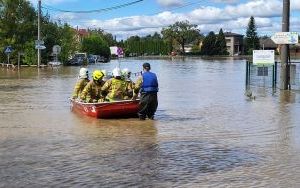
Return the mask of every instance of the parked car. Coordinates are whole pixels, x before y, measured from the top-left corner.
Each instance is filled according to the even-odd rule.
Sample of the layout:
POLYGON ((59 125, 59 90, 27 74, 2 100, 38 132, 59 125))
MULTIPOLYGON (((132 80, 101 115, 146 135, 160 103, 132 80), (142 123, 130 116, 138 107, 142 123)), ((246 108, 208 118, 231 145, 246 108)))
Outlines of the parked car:
POLYGON ((80 66, 86 63, 87 59, 86 53, 76 53, 67 63, 67 65, 72 66, 80 66))

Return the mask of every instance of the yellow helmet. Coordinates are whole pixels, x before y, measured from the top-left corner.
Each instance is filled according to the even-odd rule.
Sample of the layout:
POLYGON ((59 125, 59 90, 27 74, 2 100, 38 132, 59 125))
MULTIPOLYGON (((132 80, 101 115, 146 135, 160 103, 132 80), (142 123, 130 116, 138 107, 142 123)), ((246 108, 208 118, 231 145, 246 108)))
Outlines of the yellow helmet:
POLYGON ((93 79, 93 80, 98 81, 96 80, 101 80, 103 78, 104 74, 99 70, 95 70, 92 75, 93 79))

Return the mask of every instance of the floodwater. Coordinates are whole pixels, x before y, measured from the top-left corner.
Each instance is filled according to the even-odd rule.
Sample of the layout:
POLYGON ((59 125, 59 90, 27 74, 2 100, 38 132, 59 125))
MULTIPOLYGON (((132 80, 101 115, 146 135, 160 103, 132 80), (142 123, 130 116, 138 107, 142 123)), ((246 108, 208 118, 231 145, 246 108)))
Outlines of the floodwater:
POLYGON ((265 88, 254 88, 252 92, 256 99, 252 100, 245 96, 245 63, 241 60, 228 59, 212 60, 193 58, 182 60, 147 60, 125 59, 104 64, 90 65, 90 72, 97 68, 111 70, 117 65, 130 68, 134 72, 140 71, 142 63, 146 61, 151 63, 153 72, 157 73, 160 85, 159 98, 159 105, 155 120, 140 121, 136 119, 102 120, 81 116, 70 111, 69 97, 75 83, 79 67, 63 67, 52 69, 23 68, 20 72, 0 68, 0 187, 273 187, 300 187, 300 95, 297 91, 287 92, 265 88))

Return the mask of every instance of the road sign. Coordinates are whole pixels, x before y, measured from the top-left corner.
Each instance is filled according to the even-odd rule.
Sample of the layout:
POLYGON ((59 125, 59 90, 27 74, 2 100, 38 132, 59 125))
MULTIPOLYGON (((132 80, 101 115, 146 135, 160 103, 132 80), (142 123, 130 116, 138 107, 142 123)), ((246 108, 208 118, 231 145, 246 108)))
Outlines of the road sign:
POLYGON ((274 50, 253 50, 253 64, 256 65, 263 65, 261 66, 268 65, 273 65, 275 62, 275 54, 274 50))
POLYGON ((42 40, 35 40, 35 44, 36 46, 39 45, 43 46, 44 45, 44 41, 42 40))
POLYGON ((297 44, 298 42, 298 33, 296 32, 278 32, 274 34, 271 38, 276 44, 297 44))
POLYGON ((58 45, 54 45, 52 51, 53 49, 53 54, 56 55, 60 54, 61 50, 61 47, 58 45))
POLYGON ((36 44, 35 49, 41 49, 42 50, 47 48, 43 45, 37 45, 36 44))
POLYGON ((11 46, 7 46, 6 48, 5 46, 4 53, 8 54, 12 53, 13 50, 11 46))

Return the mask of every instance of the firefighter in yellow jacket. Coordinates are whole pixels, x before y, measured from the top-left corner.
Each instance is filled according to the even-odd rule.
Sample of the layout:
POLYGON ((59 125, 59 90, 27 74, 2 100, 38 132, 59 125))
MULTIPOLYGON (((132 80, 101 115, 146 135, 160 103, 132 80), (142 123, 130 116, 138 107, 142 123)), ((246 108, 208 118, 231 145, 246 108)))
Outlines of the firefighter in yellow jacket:
POLYGON ((101 88, 104 84, 104 82, 102 79, 104 75, 100 70, 95 70, 92 75, 93 79, 86 85, 81 94, 81 100, 85 101, 83 102, 91 103, 102 102, 104 101, 104 97, 101 94, 101 88))
POLYGON ((78 80, 74 88, 72 96, 72 99, 76 99, 80 97, 80 95, 84 88, 88 83, 89 82, 88 73, 88 69, 86 68, 81 68, 79 72, 78 80))
POLYGON ((112 78, 105 82, 105 83, 101 89, 104 96, 106 94, 106 100, 111 101, 109 102, 124 100, 124 98, 126 95, 126 83, 121 77, 121 71, 119 68, 115 68, 112 73, 113 73, 113 78, 112 78))
POLYGON ((134 93, 133 94, 134 87, 134 83, 131 79, 130 76, 131 78, 131 71, 127 68, 126 68, 122 70, 122 79, 125 81, 126 85, 126 93, 124 97, 125 100, 128 100, 132 98, 134 93))

